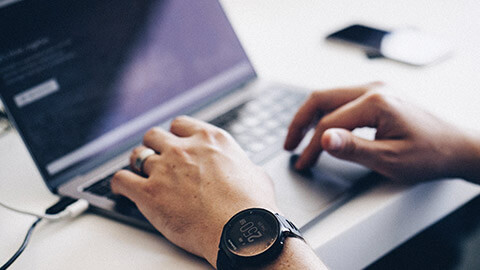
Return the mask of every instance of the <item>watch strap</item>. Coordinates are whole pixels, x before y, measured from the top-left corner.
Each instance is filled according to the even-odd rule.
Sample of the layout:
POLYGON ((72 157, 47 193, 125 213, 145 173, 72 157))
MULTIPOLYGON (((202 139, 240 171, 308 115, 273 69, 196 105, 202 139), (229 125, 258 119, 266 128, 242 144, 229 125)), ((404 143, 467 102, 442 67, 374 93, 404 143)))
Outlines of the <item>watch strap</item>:
POLYGON ((217 266, 217 270, 233 270, 235 269, 228 257, 223 249, 219 249, 217 257, 217 263, 216 261, 217 266))
POLYGON ((287 237, 295 237, 304 240, 304 239, 301 233, 297 227, 290 221, 283 216, 277 213, 275 215, 280 222, 288 231, 285 232, 287 237))

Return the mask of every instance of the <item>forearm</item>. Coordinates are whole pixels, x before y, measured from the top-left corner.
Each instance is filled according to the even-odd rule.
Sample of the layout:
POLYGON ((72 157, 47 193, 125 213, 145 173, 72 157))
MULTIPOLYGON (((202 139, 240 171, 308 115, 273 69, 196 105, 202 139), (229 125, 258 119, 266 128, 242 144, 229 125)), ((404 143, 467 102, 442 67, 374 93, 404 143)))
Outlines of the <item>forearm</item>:
POLYGON ((475 183, 480 184, 480 133, 470 133, 465 136, 467 137, 466 142, 464 154, 460 156, 464 156, 460 161, 461 164, 458 165, 459 169, 457 171, 458 176, 462 178, 475 183))
POLYGON ((302 240, 297 238, 292 238, 290 237, 285 240, 285 244, 281 254, 274 262, 268 265, 258 269, 270 270, 285 269, 328 269, 320 260, 316 255, 309 245, 302 240))

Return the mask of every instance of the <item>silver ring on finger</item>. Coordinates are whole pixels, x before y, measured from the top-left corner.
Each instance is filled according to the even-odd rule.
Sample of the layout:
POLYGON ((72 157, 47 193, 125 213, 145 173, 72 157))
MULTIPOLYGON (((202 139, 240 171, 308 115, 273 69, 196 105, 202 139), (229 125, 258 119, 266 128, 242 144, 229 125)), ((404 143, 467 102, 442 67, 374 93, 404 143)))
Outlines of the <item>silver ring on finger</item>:
POLYGON ((147 158, 151 156, 156 154, 155 151, 149 148, 145 148, 147 149, 142 150, 136 158, 134 166, 134 169, 138 172, 145 174, 143 168, 145 162, 147 158))

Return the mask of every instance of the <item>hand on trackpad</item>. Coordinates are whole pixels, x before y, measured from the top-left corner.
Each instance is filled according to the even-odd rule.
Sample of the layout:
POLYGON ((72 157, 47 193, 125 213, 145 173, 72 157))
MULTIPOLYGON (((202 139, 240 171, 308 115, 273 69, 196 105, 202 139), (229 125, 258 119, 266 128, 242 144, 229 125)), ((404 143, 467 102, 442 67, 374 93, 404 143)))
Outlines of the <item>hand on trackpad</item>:
POLYGON ((289 161, 289 167, 290 169, 298 174, 307 178, 313 178, 314 175, 313 168, 308 168, 300 170, 296 169, 295 166, 296 163, 300 156, 301 155, 296 154, 292 154, 289 161))
POLYGON ((317 164, 309 168, 301 170, 298 170, 294 167, 300 155, 294 154, 290 157, 289 164, 290 170, 294 172, 302 177, 312 181, 325 183, 326 182, 332 183, 339 186, 350 186, 359 179, 368 174, 370 170, 364 167, 354 163, 340 160, 328 155, 327 153, 323 153, 317 164))

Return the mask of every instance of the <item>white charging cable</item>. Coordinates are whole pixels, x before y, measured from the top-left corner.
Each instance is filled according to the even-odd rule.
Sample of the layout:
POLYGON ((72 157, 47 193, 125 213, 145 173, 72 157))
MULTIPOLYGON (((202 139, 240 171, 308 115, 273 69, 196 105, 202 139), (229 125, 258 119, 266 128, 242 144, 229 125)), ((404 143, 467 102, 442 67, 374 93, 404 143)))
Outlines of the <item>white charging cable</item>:
POLYGON ((89 205, 87 201, 83 199, 79 199, 68 206, 62 211, 56 214, 40 214, 36 213, 15 208, 8 205, 4 203, 0 202, 0 206, 15 212, 40 218, 51 221, 55 221, 66 218, 72 218, 76 217, 80 215, 88 209, 89 205))
POLYGON ((5 270, 9 268, 22 253, 25 249, 37 224, 43 220, 55 221, 67 218, 73 218, 78 216, 87 210, 89 206, 89 204, 86 200, 82 199, 78 199, 78 200, 66 197, 62 197, 58 202, 48 209, 46 210, 46 214, 42 214, 38 214, 33 212, 23 210, 12 207, 4 203, 0 202, 0 206, 12 211, 22 214, 33 216, 37 218, 37 219, 31 226, 28 231, 22 244, 9 260, 4 264, 0 266, 0 270, 5 270), (47 214, 48 213, 53 213, 51 214, 47 214))

